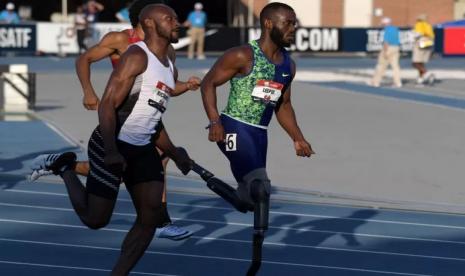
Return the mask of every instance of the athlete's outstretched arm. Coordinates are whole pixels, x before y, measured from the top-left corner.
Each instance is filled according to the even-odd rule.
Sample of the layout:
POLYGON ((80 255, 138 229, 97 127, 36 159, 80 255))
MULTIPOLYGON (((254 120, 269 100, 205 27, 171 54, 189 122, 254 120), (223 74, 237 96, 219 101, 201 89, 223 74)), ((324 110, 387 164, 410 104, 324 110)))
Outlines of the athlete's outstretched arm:
POLYGON ((86 109, 91 110, 96 110, 98 107, 99 99, 95 92, 91 82, 91 77, 90 68, 91 64, 118 52, 118 49, 125 48, 127 43, 127 39, 126 35, 119 32, 111 32, 106 34, 98 44, 92 47, 78 57, 75 62, 76 72, 82 87, 84 96, 83 99, 83 104, 86 109))
POLYGON ((186 82, 180 81, 176 78, 178 78, 178 72, 176 66, 175 68, 175 77, 176 81, 175 88, 172 93, 171 96, 175 97, 181 95, 186 92, 190 90, 192 91, 196 90, 200 87, 201 79, 195 76, 191 76, 186 82))
MULTIPOLYGON (((280 124, 293 140, 295 149, 298 156, 309 157, 314 153, 312 149, 310 144, 305 139, 298 125, 293 107, 291 101, 291 85, 289 85, 282 98, 282 101, 278 105, 275 110, 277 119, 280 124)), ((295 75, 295 64, 296 63, 292 62, 292 79, 295 75)))
POLYGON ((171 96, 176 97, 181 95, 188 91, 193 91, 198 90, 199 86, 200 88, 201 79, 195 76, 192 76, 185 82, 177 80, 176 83, 175 88, 171 96))
POLYGON ((179 150, 172 142, 162 122, 160 122, 162 126, 158 130, 158 134, 155 141, 155 145, 160 149, 171 159, 175 161, 176 165, 181 171, 184 175, 188 173, 192 166, 193 161, 189 157, 185 150, 179 150))
POLYGON ((115 165, 122 165, 124 168, 124 159, 119 153, 116 146, 116 110, 123 102, 127 96, 132 86, 137 75, 141 74, 146 70, 148 59, 146 54, 139 46, 133 46, 128 49, 121 57, 119 65, 112 73, 99 106, 99 119, 100 129, 104 143, 105 157, 105 164, 110 166, 115 165))
POLYGON ((220 116, 217 107, 217 103, 216 88, 239 74, 246 74, 252 65, 252 52, 250 48, 245 46, 241 46, 229 50, 219 58, 204 78, 201 85, 201 91, 203 104, 210 122, 209 135, 209 141, 216 142, 224 141, 225 137, 224 130, 220 122, 219 117, 220 116))

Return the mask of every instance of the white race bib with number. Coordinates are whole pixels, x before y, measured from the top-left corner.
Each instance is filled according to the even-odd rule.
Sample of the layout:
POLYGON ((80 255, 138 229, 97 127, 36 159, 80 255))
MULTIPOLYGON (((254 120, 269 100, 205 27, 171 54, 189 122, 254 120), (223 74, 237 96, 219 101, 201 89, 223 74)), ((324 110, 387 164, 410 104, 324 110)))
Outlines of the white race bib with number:
POLYGON ((266 104, 270 104, 275 105, 276 103, 279 99, 281 95, 281 91, 283 87, 283 84, 276 82, 268 80, 258 80, 252 92, 252 96, 255 100, 260 101, 266 104))
POLYGON ((156 108, 161 112, 164 113, 167 107, 167 105, 173 90, 162 82, 158 82, 156 86, 153 91, 153 93, 150 99, 149 100, 149 105, 150 105, 156 108))
POLYGON ((225 139, 226 148, 225 146, 226 151, 235 151, 237 150, 236 146, 236 142, 237 134, 235 133, 229 133, 227 134, 226 135, 226 141, 225 139))

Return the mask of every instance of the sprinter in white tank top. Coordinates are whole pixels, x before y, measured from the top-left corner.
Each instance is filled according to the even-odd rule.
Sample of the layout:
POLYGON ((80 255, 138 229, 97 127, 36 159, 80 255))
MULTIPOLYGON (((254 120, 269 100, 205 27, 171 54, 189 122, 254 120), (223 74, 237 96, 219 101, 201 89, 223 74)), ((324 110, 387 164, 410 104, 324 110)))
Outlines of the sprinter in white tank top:
POLYGON ((158 147, 173 160, 183 173, 187 174, 192 165, 192 161, 186 153, 176 148, 171 142, 161 122, 161 117, 166 108, 177 78, 177 71, 168 58, 168 50, 170 43, 175 43, 178 39, 180 25, 176 14, 170 7, 160 4, 153 4, 145 7, 140 14, 140 22, 145 34, 144 41, 129 48, 121 57, 120 62, 111 75, 99 106, 99 125, 94 131, 89 142, 90 173, 85 186, 81 183, 74 170, 76 155, 67 155, 55 162, 56 167, 50 168, 64 179, 73 208, 82 222, 91 229, 98 229, 106 226, 110 219, 114 208, 122 177, 134 203, 137 215, 134 224, 124 240, 120 256, 112 271, 112 275, 127 275, 143 254, 153 238, 156 228, 163 225, 163 211, 161 203, 163 188, 163 170, 160 157, 156 149, 158 147))
MULTIPOLYGON (((101 101, 99 109, 99 122, 105 151, 104 162, 107 167, 126 168, 131 170, 129 174, 126 170, 123 176, 124 181, 131 184, 128 189, 136 207, 137 217, 131 230, 124 241, 120 257, 113 270, 114 275, 127 275, 143 253, 153 238, 156 228, 163 224, 161 203, 163 187, 161 160, 154 146, 150 144, 158 126, 162 115, 166 108, 177 77, 177 71, 168 57, 168 50, 170 43, 176 43, 178 39, 180 26, 175 11, 166 5, 150 5, 143 9, 140 15, 140 22, 146 35, 143 42, 129 48, 123 55, 118 66, 113 72, 101 101), (124 153, 119 151, 120 141, 135 146, 141 146, 150 145, 146 149, 152 154, 160 165, 160 171, 156 171, 146 179, 138 179, 138 174, 146 174, 156 167, 149 163, 147 168, 139 170, 138 166, 132 167, 131 160, 138 161, 137 157, 126 161, 124 153), (140 82, 139 93, 137 90, 140 82)), ((161 128, 156 144, 173 160, 183 173, 187 174, 190 169, 192 160, 186 155, 181 155, 172 144, 167 145, 167 137, 165 129, 161 128)), ((144 152, 143 158, 148 158, 144 152)))
POLYGON ((121 127, 118 135, 118 139, 134 145, 145 145, 149 143, 153 134, 156 132, 156 128, 162 116, 166 109, 173 90, 175 85, 174 74, 174 67, 170 59, 166 58, 167 67, 147 48, 147 46, 143 40, 132 45, 131 47, 137 47, 143 50, 147 57, 147 63, 146 70, 141 74, 137 76, 130 92, 126 99, 118 110, 119 123, 121 127))

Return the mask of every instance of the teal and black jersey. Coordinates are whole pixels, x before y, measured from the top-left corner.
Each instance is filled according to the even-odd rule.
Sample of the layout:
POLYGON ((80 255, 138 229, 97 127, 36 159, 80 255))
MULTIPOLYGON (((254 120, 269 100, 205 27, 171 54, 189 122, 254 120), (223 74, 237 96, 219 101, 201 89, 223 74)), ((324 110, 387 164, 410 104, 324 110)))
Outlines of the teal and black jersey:
POLYGON ((264 128, 268 126, 273 114, 276 103, 280 101, 282 96, 292 81, 291 64, 291 60, 288 52, 282 48, 283 60, 281 64, 274 64, 266 57, 259 46, 258 41, 251 41, 249 44, 253 52, 253 67, 248 75, 231 79, 230 83, 231 87, 227 107, 223 110, 223 114, 245 123, 264 128))

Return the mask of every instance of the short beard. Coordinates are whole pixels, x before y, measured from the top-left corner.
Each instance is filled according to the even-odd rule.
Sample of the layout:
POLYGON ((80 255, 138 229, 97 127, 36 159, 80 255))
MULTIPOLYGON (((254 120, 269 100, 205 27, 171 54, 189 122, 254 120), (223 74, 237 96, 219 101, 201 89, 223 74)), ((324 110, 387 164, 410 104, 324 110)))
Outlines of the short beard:
POLYGON ((280 30, 275 27, 273 27, 270 33, 270 37, 271 39, 277 46, 282 47, 290 47, 291 43, 289 42, 285 42, 284 39, 284 35, 280 30))
POLYGON ((157 28, 156 31, 158 37, 163 38, 170 42, 171 43, 177 43, 179 39, 178 37, 172 36, 174 35, 170 32, 163 30, 157 28))
POLYGON ((170 43, 177 43, 179 41, 179 37, 177 37, 171 36, 170 39, 170 43))

